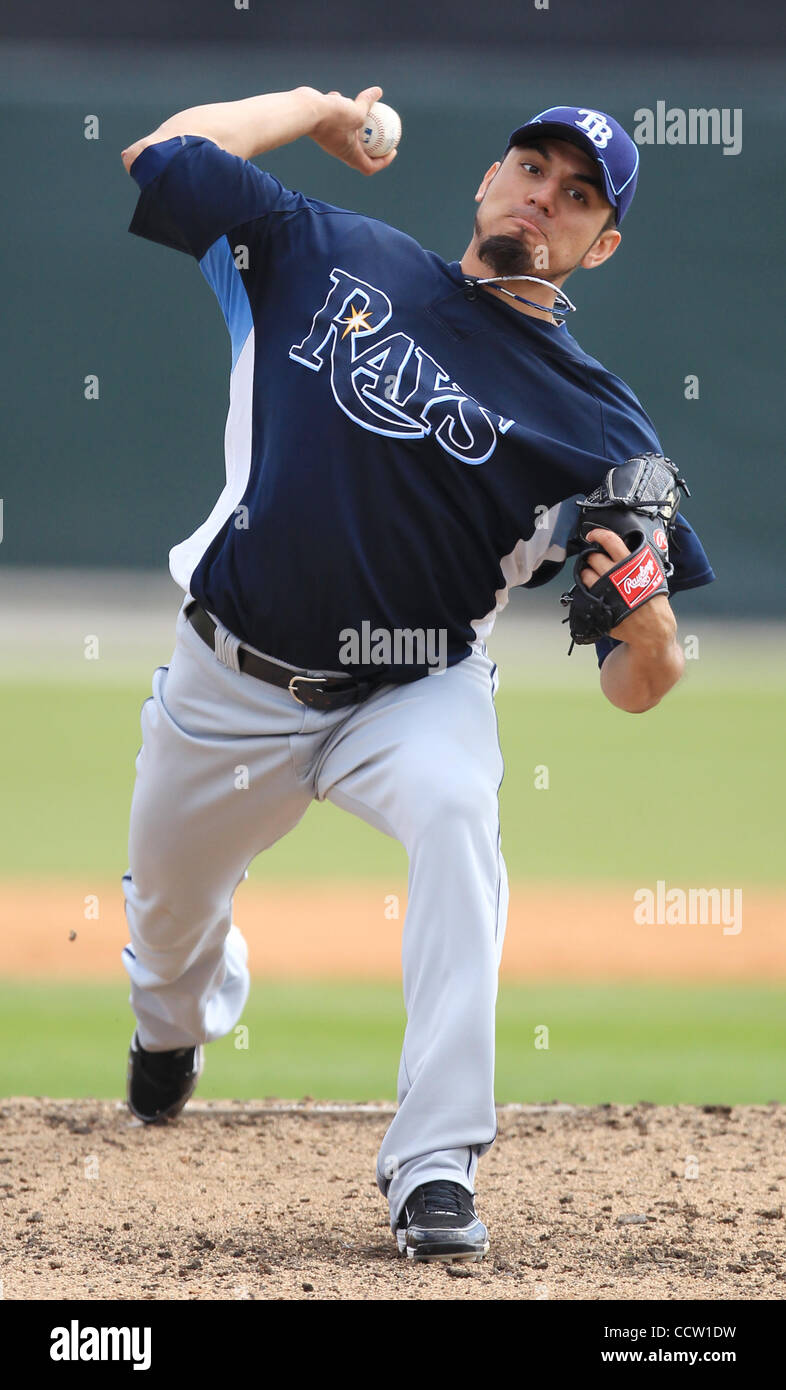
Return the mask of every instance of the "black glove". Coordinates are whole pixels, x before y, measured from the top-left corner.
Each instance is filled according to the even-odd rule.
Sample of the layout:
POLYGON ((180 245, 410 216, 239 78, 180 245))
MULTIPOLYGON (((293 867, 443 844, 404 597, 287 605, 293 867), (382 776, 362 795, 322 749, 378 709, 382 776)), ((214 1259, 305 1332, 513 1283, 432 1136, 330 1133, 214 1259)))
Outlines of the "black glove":
POLYGON ((603 483, 578 506, 581 515, 575 546, 581 546, 574 565, 574 586, 561 597, 561 603, 569 608, 568 621, 573 644, 586 645, 600 640, 645 602, 669 591, 667 581, 674 569, 669 560, 669 542, 676 523, 681 487, 690 496, 688 488, 671 459, 648 452, 610 469, 603 483), (586 542, 587 533, 597 527, 607 528, 622 537, 632 554, 616 564, 606 574, 597 578, 591 588, 582 583, 581 574, 591 553, 606 553, 597 542, 586 542))

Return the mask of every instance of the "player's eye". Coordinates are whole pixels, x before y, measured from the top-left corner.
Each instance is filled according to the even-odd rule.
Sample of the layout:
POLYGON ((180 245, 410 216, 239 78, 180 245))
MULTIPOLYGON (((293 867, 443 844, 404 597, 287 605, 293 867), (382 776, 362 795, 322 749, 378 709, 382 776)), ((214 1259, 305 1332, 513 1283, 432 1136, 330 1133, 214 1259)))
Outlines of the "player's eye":
POLYGON ((584 203, 588 202, 583 193, 579 190, 571 187, 568 191, 572 198, 575 194, 575 198, 584 203))
POLYGON ((532 171, 539 174, 540 170, 539 167, 526 161, 521 163, 521 167, 528 171, 528 172, 532 171))

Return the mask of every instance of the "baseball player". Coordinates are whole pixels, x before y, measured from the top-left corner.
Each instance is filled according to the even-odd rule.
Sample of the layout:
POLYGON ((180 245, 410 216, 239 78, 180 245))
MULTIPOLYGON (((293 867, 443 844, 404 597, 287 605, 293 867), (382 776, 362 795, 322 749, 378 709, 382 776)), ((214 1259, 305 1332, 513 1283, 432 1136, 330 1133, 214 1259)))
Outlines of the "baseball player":
MULTIPOLYGON (((365 175, 386 170, 396 153, 374 160, 364 152, 359 131, 381 88, 367 88, 355 100, 306 88, 183 111, 121 154, 140 191, 131 232, 194 257, 218 299, 232 340, 225 487, 205 522, 170 552, 170 571, 184 592, 170 665, 156 670, 143 713, 124 887, 130 942, 124 952, 136 1025, 129 1058, 128 1103, 148 1124, 176 1116, 192 1093, 201 1069, 203 1046, 234 1028, 250 989, 245 942, 232 920, 233 895, 253 858, 293 828, 313 800, 329 800, 403 843, 409 858, 409 894, 402 948, 406 1025, 398 1075, 398 1110, 380 1146, 376 1174, 400 1251, 417 1260, 482 1259, 489 1236, 473 1205, 477 1163, 495 1141, 494 1012, 508 901, 497 804, 503 770, 494 704, 498 675, 484 644, 512 586, 540 586, 576 555, 575 583, 566 598, 574 642, 596 641, 602 691, 620 709, 638 713, 655 706, 679 678, 684 664, 668 594, 713 579, 703 548, 677 508, 680 482, 634 392, 581 349, 564 324, 573 308, 562 287, 575 268, 598 269, 614 254, 637 181, 638 149, 612 116, 588 108, 555 107, 518 126, 477 187, 474 232, 462 259, 448 262, 385 223, 295 193, 249 161, 302 136, 365 175)), ((172 410, 188 387, 172 368, 172 410)))

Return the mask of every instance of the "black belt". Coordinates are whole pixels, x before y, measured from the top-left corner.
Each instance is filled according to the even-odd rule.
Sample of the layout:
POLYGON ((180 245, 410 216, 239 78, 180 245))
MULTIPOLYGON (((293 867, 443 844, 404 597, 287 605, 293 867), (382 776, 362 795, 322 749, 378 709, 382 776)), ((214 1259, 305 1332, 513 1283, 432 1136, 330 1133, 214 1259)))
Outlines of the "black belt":
MULTIPOLYGON (((365 699, 381 684, 377 681, 361 680, 348 677, 310 676, 295 668, 269 661, 240 644, 237 655, 240 672, 287 690, 299 704, 327 710, 353 705, 365 699)), ((216 623, 195 600, 185 610, 185 617, 197 633, 215 654, 216 623)))

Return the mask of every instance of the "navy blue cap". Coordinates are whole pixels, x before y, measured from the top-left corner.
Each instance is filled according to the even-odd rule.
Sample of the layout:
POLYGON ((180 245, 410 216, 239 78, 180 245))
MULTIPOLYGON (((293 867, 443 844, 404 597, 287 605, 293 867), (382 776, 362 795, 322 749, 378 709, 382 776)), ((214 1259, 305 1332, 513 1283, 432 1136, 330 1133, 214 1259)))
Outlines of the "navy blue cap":
POLYGON ((621 222, 632 201, 636 187, 639 163, 638 147, 619 123, 607 114, 594 109, 557 106, 544 111, 513 132, 509 139, 508 148, 525 143, 527 138, 536 139, 548 136, 573 143, 595 159, 601 170, 606 196, 615 211, 617 225, 621 222))

